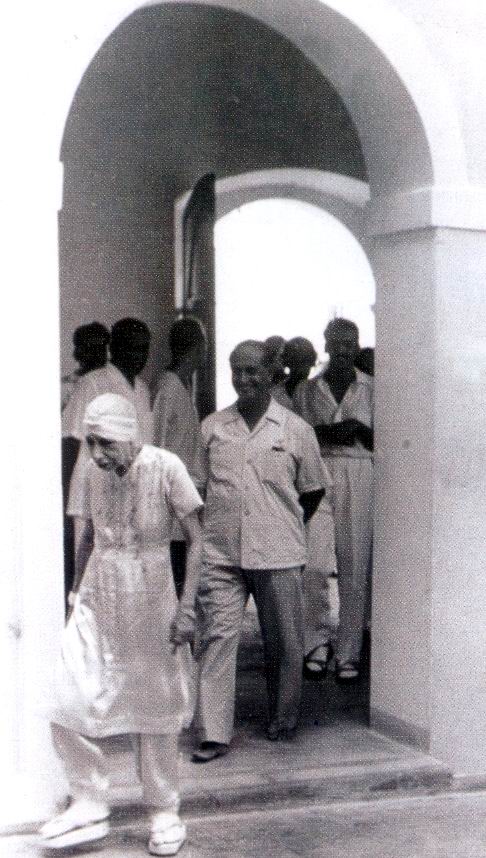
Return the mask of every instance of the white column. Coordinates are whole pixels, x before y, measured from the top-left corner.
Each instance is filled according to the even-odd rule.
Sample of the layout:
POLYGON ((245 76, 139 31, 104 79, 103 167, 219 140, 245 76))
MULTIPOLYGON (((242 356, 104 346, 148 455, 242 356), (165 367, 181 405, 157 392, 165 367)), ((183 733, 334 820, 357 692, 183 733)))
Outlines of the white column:
POLYGON ((378 288, 377 315, 377 413, 375 570, 373 592, 372 725, 413 742, 448 764, 456 775, 486 774, 486 700, 485 696, 486 626, 484 622, 486 534, 486 493, 483 486, 486 461, 486 231, 433 228, 402 232, 375 239, 373 255, 378 288))
POLYGON ((57 217, 61 186, 61 170, 58 162, 61 125, 59 111, 49 100, 50 87, 43 71, 50 45, 34 27, 25 29, 25 10, 11 8, 3 57, 9 64, 9 85, 15 79, 15 89, 5 87, 3 155, 4 175, 2 187, 2 333, 0 339, 2 390, 0 509, 1 520, 0 631, 2 654, 0 661, 2 787, 0 828, 44 818, 65 788, 50 741, 48 720, 41 714, 49 698, 49 688, 63 620, 63 593, 59 387, 59 313, 57 217))

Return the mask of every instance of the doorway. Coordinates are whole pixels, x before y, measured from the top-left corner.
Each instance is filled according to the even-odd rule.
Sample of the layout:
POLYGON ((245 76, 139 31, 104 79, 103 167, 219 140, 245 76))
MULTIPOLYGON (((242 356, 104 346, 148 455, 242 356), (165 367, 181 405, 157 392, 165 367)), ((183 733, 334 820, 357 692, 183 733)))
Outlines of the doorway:
POLYGON ((229 355, 237 343, 245 339, 263 339, 276 334, 286 339, 302 335, 311 341, 318 355, 318 362, 313 374, 326 362, 323 350, 323 330, 328 321, 335 316, 344 316, 355 321, 359 328, 361 345, 375 347, 375 323, 374 318, 375 286, 371 268, 363 248, 347 228, 335 217, 317 206, 299 200, 273 198, 251 202, 235 209, 218 220, 215 227, 216 331, 216 395, 218 408, 225 407, 235 400, 229 372, 229 355))

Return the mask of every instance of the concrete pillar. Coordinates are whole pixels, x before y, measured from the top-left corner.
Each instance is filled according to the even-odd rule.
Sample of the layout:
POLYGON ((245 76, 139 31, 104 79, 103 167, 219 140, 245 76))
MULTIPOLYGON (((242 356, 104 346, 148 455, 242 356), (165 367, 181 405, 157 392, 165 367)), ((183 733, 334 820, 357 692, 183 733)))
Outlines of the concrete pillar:
POLYGON ((433 228, 406 231, 375 239, 373 252, 377 291, 377 391, 376 528, 373 597, 373 642, 371 702, 372 726, 412 742, 450 765, 456 775, 472 775, 486 772, 485 624, 486 578, 484 574, 486 499, 484 488, 486 389, 486 348, 483 343, 486 326, 486 235, 485 231, 433 228))
POLYGON ((59 312, 57 221, 62 176, 58 158, 61 121, 44 96, 56 90, 46 71, 46 56, 49 52, 34 19, 27 31, 23 11, 11 8, 2 57, 8 64, 8 84, 4 106, 5 122, 12 132, 4 139, 3 156, 6 169, 2 193, 4 217, 2 237, 2 335, 0 339, 0 358, 2 369, 2 418, 0 425, 2 472, 0 483, 1 556, 0 593, 0 687, 2 691, 0 745, 2 789, 0 827, 42 819, 51 811, 64 786, 49 737, 49 723, 42 713, 49 699, 53 665, 63 621, 63 594, 60 463, 59 312), (26 54, 33 67, 25 66, 26 54))

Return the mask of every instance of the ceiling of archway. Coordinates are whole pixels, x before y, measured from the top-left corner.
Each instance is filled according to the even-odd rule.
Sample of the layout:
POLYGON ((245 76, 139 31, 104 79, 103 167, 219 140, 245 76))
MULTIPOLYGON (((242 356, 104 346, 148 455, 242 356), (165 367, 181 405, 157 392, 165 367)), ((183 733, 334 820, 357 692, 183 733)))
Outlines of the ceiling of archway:
POLYGON ((102 46, 83 78, 70 111, 63 140, 62 159, 66 165, 65 206, 76 206, 81 197, 105 195, 123 186, 128 194, 170 187, 175 194, 186 189, 202 173, 213 170, 220 177, 250 170, 283 167, 309 167, 361 178, 367 177, 358 135, 338 94, 316 69, 288 40, 250 18, 219 8, 172 4, 140 9, 127 19, 102 46))

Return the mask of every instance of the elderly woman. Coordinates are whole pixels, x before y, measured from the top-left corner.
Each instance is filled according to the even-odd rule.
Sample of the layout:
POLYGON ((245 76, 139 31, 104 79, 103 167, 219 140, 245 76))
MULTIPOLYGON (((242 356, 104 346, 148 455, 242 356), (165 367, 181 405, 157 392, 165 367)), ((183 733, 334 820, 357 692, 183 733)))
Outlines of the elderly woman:
POLYGON ((201 539, 198 512, 203 504, 182 462, 173 453, 140 443, 135 408, 122 396, 106 394, 93 399, 85 413, 84 430, 91 457, 82 488, 70 502, 69 513, 86 521, 78 553, 74 589, 70 595, 71 613, 64 631, 55 710, 51 717, 54 743, 65 766, 73 800, 68 809, 42 827, 43 845, 60 849, 104 837, 109 832, 108 782, 106 762, 101 747, 91 739, 124 733, 134 734, 145 803, 151 808, 150 854, 174 855, 185 840, 185 828, 178 815, 177 736, 189 717, 188 652, 194 629, 194 602, 199 578, 201 539), (179 604, 176 599, 169 554, 170 536, 174 517, 180 522, 188 547, 186 582, 179 604))

